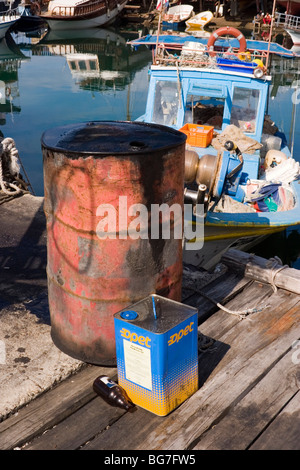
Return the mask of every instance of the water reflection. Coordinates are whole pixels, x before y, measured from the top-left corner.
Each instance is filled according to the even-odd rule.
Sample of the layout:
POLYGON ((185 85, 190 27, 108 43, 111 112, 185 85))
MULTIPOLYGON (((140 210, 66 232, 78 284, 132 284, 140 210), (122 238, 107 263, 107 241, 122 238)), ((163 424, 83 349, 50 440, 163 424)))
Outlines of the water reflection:
POLYGON ((35 55, 39 54, 43 55, 47 54, 64 56, 73 78, 75 82, 81 89, 85 90, 102 91, 108 88, 119 89, 124 89, 132 80, 136 72, 143 67, 149 62, 150 55, 149 50, 143 49, 133 51, 126 43, 126 38, 125 38, 112 29, 94 28, 94 29, 67 31, 53 31, 49 30, 46 34, 33 49, 35 55))
POLYGON ((18 72, 22 60, 26 59, 26 57, 8 34, 5 38, 0 41, 0 125, 4 125, 6 122, 6 114, 10 114, 13 120, 13 113, 21 113, 18 72))

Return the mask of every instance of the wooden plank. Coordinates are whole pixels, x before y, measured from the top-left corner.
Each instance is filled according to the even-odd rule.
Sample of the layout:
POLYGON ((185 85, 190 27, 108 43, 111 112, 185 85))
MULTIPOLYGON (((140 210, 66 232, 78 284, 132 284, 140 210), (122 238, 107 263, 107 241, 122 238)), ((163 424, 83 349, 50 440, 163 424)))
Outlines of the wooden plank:
POLYGON ((108 427, 109 427, 123 415, 126 411, 109 405, 99 396, 94 399, 48 431, 35 439, 31 442, 24 446, 24 450, 75 450, 88 441, 104 431, 108 427))
POLYGON ((286 266, 283 270, 279 263, 258 256, 233 249, 229 249, 222 257, 222 262, 235 271, 243 272, 245 276, 249 277, 256 280, 275 284, 278 288, 282 288, 298 294, 300 294, 300 271, 296 269, 287 267, 286 266))
POLYGON ((249 449, 251 450, 300 450, 300 405, 300 393, 299 391, 284 408, 266 430, 249 449))
MULTIPOLYGON (((297 384, 297 366, 292 359, 292 351, 290 350, 237 405, 233 407, 223 419, 205 433, 193 450, 246 450, 251 444, 270 423, 280 411, 299 390, 299 384, 297 384)), ((279 434, 282 441, 282 429, 279 434)), ((300 444, 298 437, 298 447, 300 444)))
POLYGON ((137 10, 141 8, 141 5, 128 5, 128 4, 124 6, 124 9, 127 10, 137 10))
POLYGON ((0 424, 0 450, 11 449, 19 446, 29 441, 39 434, 61 421, 94 398, 95 394, 92 388, 92 381, 99 375, 106 374, 111 377, 116 373, 116 369, 93 366, 89 366, 75 375, 71 376, 60 384, 40 396, 21 409, 14 415, 8 418, 0 424))
MULTIPOLYGON (((210 377, 196 393, 169 416, 136 447, 140 449, 192 449, 198 442, 202 434, 222 418, 230 408, 237 403, 260 381, 279 359, 290 347, 295 338, 295 331, 300 325, 300 309, 298 296, 281 291, 270 298, 270 307, 266 310, 253 315, 250 320, 244 320, 238 323, 220 338, 220 345, 215 352, 202 358, 204 362, 209 360, 223 348, 229 348, 210 377)), ((198 365, 201 369, 201 357, 198 365)), ((224 315, 219 312, 215 315, 224 315)))
MULTIPOLYGON (((270 296, 273 292, 270 286, 252 281, 245 286, 243 283, 241 283, 239 295, 236 296, 228 301, 224 299, 221 304, 232 312, 246 311, 246 309, 263 309, 268 305, 270 296)), ((216 339, 220 338, 228 331, 236 325, 240 320, 239 316, 220 310, 219 314, 212 315, 203 323, 199 327, 200 332, 216 339)), ((248 320, 251 321, 252 315, 249 314, 248 320)))
MULTIPOLYGON (((215 304, 204 296, 200 295, 199 290, 212 299, 214 302, 218 302, 225 304, 231 299, 235 297, 248 285, 253 282, 246 278, 245 278, 239 274, 233 273, 227 273, 214 280, 208 284, 202 287, 198 290, 196 285, 194 287, 194 291, 190 288, 190 297, 186 296, 184 300, 185 304, 198 308, 198 319, 199 323, 202 323, 219 309, 215 304)), ((188 290, 185 288, 185 295, 188 290)))
MULTIPOLYGON (((230 335, 234 338, 237 333, 236 328, 241 321, 239 317, 224 311, 220 310, 217 314, 213 315, 207 320, 199 326, 199 347, 202 334, 205 340, 211 339, 212 344, 204 348, 200 357, 199 364, 199 388, 203 385, 207 379, 211 379, 221 370, 217 367, 220 362, 223 368, 227 360, 231 360, 229 352, 231 348, 231 341, 224 341, 224 337, 228 337, 230 335)), ((269 302, 270 294, 273 292, 270 287, 262 284, 254 283, 243 290, 241 294, 225 305, 231 312, 241 312, 248 308, 257 308, 266 306, 269 302)), ((255 315, 251 314, 242 322, 248 323, 255 320, 255 315)))
POLYGON ((117 450, 135 449, 137 441, 140 442, 161 423, 162 417, 157 416, 141 408, 134 408, 136 409, 132 412, 125 413, 121 418, 95 437, 95 438, 86 443, 86 445, 82 446, 81 450, 117 450))

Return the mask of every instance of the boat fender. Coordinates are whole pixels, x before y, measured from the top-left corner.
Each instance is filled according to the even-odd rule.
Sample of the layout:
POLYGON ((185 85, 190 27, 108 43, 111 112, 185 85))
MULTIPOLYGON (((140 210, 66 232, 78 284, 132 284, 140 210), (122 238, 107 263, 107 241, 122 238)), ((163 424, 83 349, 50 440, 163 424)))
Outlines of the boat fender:
POLYGON ((244 52, 238 53, 238 59, 242 61, 246 61, 250 62, 251 60, 251 53, 248 51, 244 52))
POLYGON ((215 56, 217 54, 214 50, 214 46, 215 42, 220 36, 231 35, 238 39, 240 45, 239 50, 240 53, 245 52, 247 47, 247 45, 246 40, 244 36, 240 31, 235 28, 226 26, 228 27, 222 27, 213 32, 209 38, 208 41, 207 45, 208 51, 211 56, 215 56))
POLYGON ((264 163, 264 167, 265 169, 269 169, 281 164, 288 159, 285 153, 279 150, 272 149, 267 152, 264 163))
POLYGON ((262 68, 263 69, 264 69, 264 65, 262 61, 260 59, 256 59, 252 61, 254 62, 252 63, 256 63, 258 67, 262 68))

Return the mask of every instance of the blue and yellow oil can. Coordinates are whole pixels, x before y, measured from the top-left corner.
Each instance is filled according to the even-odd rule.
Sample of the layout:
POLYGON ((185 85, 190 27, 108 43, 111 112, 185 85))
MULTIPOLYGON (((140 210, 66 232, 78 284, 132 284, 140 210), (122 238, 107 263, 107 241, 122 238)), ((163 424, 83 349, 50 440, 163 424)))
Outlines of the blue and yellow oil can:
POLYGON ((157 295, 151 295, 114 315, 118 377, 118 383, 126 392, 133 403, 161 416, 165 416, 178 406, 195 392, 198 388, 198 353, 197 342, 198 338, 197 327, 198 313, 197 309, 157 295))

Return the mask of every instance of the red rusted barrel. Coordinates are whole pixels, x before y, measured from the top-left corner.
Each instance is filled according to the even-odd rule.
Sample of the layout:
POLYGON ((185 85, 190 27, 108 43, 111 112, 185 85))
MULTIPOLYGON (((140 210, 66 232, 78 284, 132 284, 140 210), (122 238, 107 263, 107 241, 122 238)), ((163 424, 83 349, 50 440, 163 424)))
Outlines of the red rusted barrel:
MULTIPOLYGON (((135 122, 101 121, 69 125, 46 131, 42 137, 45 194, 44 207, 47 220, 48 254, 47 272, 49 305, 51 320, 51 336, 57 347, 72 357, 98 365, 116 365, 116 359, 113 314, 152 293, 156 293, 174 300, 181 301, 182 259, 182 239, 174 236, 175 226, 178 222, 178 217, 172 220, 169 239, 160 234, 158 238, 151 237, 153 208, 163 204, 181 206, 180 225, 182 221, 184 170, 185 135, 164 126, 135 122)), ((164 215, 160 223, 168 216, 164 215)))

